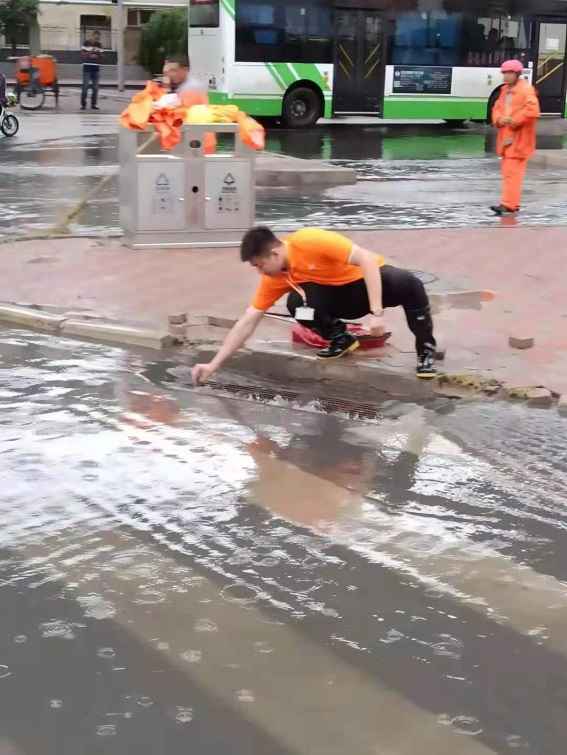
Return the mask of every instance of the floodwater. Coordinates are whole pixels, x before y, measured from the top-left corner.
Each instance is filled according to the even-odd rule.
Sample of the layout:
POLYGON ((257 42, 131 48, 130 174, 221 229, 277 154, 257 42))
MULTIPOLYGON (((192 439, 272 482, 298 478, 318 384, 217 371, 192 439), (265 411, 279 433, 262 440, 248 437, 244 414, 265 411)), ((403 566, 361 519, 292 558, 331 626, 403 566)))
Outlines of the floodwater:
POLYGON ((352 755, 459 755, 515 752, 550 755, 563 752, 567 734, 567 547, 565 422, 554 413, 492 403, 459 403, 439 398, 424 406, 383 402, 372 419, 325 412, 315 401, 239 400, 223 389, 190 389, 187 368, 138 353, 4 329, 0 333, 0 516, 0 752, 4 755, 182 754, 352 755))
MULTIPOLYGON (((443 126, 350 126, 334 125, 299 132, 273 128, 268 130, 267 149, 304 158, 319 158, 356 169, 359 180, 355 190, 352 186, 307 191, 262 189, 258 192, 257 219, 281 229, 290 229, 311 223, 340 228, 468 227, 497 223, 487 206, 499 197, 499 163, 495 156, 493 135, 475 129, 452 131, 443 126)), ((22 130, 16 138, 0 142, 0 205, 3 211, 0 220, 0 234, 21 235, 48 229, 104 176, 117 172, 116 116, 80 116, 41 114, 22 119, 22 130)), ((530 167, 521 222, 531 225, 566 223, 567 181, 564 171, 530 167)), ((119 234, 118 179, 91 201, 71 230, 80 234, 119 234)), ((566 134, 540 137, 540 147, 562 149, 567 139, 566 134)))

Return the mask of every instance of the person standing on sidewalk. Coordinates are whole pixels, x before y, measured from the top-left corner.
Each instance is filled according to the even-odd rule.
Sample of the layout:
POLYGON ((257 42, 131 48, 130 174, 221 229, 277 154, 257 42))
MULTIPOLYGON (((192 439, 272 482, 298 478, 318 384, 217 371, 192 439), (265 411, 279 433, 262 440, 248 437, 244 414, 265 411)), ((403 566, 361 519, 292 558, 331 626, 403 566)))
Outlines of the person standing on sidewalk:
POLYGON ((524 68, 519 60, 510 60, 503 63, 501 68, 505 83, 493 108, 492 117, 493 125, 498 129, 497 152, 501 158, 502 180, 502 194, 500 204, 490 207, 496 215, 513 214, 519 212, 524 178, 528 160, 536 148, 536 122, 540 115, 540 107, 536 91, 528 82, 521 78, 524 68))
POLYGON ((100 40, 100 32, 96 31, 90 34, 86 39, 81 49, 82 73, 81 110, 86 110, 88 90, 91 86, 91 108, 98 111, 97 102, 100 72, 100 64, 102 56, 102 46, 100 40))
POLYGON ((287 304, 289 312, 297 321, 330 342, 328 347, 318 352, 319 359, 330 362, 359 348, 359 340, 348 331, 344 321, 366 317, 366 327, 374 336, 386 333, 383 317, 384 308, 403 306, 410 331, 414 334, 418 359, 416 374, 421 380, 435 377, 435 359, 436 345, 428 297, 422 282, 413 273, 385 264, 384 258, 360 247, 341 234, 316 228, 305 228, 292 234, 282 241, 267 227, 259 226, 248 231, 242 241, 240 251, 241 260, 250 264, 261 274, 261 281, 251 304, 227 336, 220 350, 210 363, 196 365, 191 374, 196 385, 203 383, 252 336, 263 316, 283 295, 288 295, 287 304))

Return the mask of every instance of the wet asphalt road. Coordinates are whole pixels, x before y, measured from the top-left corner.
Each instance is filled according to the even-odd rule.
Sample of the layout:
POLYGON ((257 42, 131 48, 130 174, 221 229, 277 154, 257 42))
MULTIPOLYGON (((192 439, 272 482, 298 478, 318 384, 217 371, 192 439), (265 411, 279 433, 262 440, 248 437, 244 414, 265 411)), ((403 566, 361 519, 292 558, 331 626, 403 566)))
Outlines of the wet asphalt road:
MULTIPOLYGON (((360 180, 354 192, 352 186, 305 192, 263 189, 258 193, 257 214, 259 221, 268 221, 279 229, 292 229, 306 224, 356 228, 455 227, 493 225, 496 221, 486 207, 499 196, 499 168, 492 136, 476 128, 466 131, 452 131, 443 126, 381 127, 377 126, 328 126, 305 132, 269 129, 267 149, 301 157, 325 159, 355 168, 360 180)), ((47 228, 104 176, 117 171, 116 115, 99 114, 65 114, 40 113, 23 116, 20 134, 13 140, 0 140, 0 234, 21 235, 47 228)), ((528 176, 521 222, 529 225, 566 223, 567 179, 563 172, 531 166, 528 176)), ((119 233, 117 179, 97 198, 91 202, 72 229, 81 234, 119 233)), ((540 147, 563 148, 567 135, 542 136, 540 147)))
POLYGON ((559 755, 567 735, 567 586, 565 485, 567 462, 565 422, 554 413, 488 403, 458 403, 440 398, 425 406, 384 402, 373 421, 326 413, 315 403, 239 401, 224 391, 189 389, 187 368, 122 350, 15 331, 0 330, 0 475, 2 482, 0 545, 0 752, 4 755, 92 755, 96 753, 318 755, 525 753, 559 755))

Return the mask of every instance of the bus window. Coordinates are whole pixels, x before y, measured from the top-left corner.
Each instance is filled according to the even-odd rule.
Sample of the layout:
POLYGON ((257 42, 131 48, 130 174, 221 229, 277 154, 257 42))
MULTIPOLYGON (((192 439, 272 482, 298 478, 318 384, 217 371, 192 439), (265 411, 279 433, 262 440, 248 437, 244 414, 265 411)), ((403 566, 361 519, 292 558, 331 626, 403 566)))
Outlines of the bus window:
POLYGON ((332 26, 331 11, 327 0, 288 0, 284 3, 277 0, 239 0, 236 5, 236 62, 297 62, 330 63, 333 59, 332 26))
POLYGON ((219 27, 219 8, 220 0, 190 0, 190 27, 219 27))
POLYGON ((394 39, 391 51, 391 63, 401 65, 456 65, 460 56, 460 45, 462 18, 460 13, 447 14, 443 12, 431 12, 427 13, 401 13, 397 18, 394 39))
POLYGON ((422 13, 401 13, 396 17, 393 43, 390 49, 390 63, 395 65, 450 66, 500 66, 503 61, 510 58, 528 59, 532 29, 529 19, 504 16, 489 17, 472 13, 431 11, 422 13))

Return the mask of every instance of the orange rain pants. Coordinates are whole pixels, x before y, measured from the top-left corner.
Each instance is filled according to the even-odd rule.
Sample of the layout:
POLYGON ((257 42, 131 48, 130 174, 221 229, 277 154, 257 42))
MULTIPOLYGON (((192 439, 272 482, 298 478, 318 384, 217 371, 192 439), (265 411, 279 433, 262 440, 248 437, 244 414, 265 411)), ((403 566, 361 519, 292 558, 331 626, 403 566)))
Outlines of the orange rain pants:
POLYGON ((524 179, 528 160, 524 159, 509 157, 504 153, 501 166, 502 176, 502 189, 501 204, 511 210, 518 210, 520 206, 524 179))

